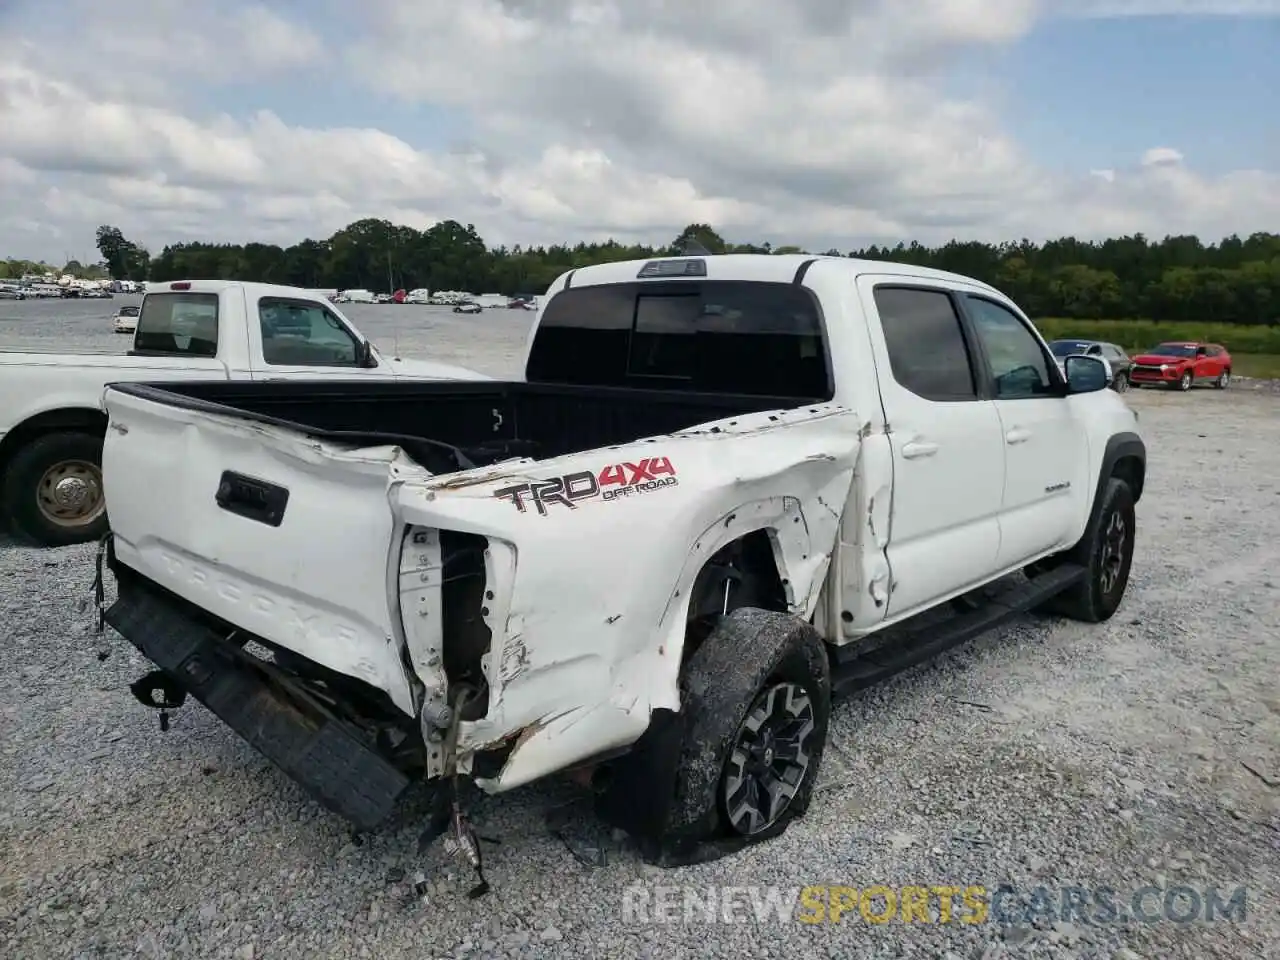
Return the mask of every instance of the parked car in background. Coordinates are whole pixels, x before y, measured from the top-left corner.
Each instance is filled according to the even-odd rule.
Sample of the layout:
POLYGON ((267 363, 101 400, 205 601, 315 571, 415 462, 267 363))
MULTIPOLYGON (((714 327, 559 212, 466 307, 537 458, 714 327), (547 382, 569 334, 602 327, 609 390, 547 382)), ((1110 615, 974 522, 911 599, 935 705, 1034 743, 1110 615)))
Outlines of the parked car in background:
POLYGON ((6 284, 0 283, 0 299, 25 300, 26 294, 22 288, 13 284, 6 284))
POLYGON ((476 314, 481 313, 483 309, 480 304, 473 302, 465 302, 454 306, 453 313, 476 314))
POLYGON ((1197 383, 1211 383, 1216 389, 1226 389, 1231 377, 1231 357, 1226 348, 1218 344, 1195 342, 1170 341, 1160 343, 1149 351, 1134 357, 1129 380, 1133 385, 1162 384, 1185 391, 1190 390, 1197 383))
POLYGON ((1113 343, 1091 340, 1069 339, 1053 340, 1049 345, 1060 369, 1064 367, 1065 357, 1072 355, 1083 355, 1102 358, 1107 362, 1112 374, 1111 388, 1119 392, 1125 391, 1129 385, 1129 374, 1133 361, 1121 347, 1113 343))
POLYGON ((120 307, 113 319, 113 332, 118 333, 126 333, 131 334, 136 331, 140 310, 140 306, 134 305, 126 305, 120 307))
POLYGON ((314 383, 340 379, 387 382, 482 378, 482 374, 449 364, 384 355, 321 295, 293 287, 224 281, 195 280, 153 285, 137 309, 132 345, 127 355, 0 352, 0 520, 22 539, 49 547, 99 539, 108 528, 100 466, 106 417, 100 405, 105 383, 172 382, 180 380, 270 382, 304 378, 314 383))

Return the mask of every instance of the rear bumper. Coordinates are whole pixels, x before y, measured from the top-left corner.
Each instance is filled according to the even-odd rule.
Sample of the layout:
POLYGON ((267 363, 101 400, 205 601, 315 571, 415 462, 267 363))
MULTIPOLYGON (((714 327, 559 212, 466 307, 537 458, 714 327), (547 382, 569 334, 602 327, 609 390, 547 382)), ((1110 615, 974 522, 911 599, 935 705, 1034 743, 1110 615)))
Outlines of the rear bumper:
POLYGON ((329 810, 345 818, 359 829, 370 829, 386 819, 411 780, 371 746, 360 730, 336 717, 285 674, 223 637, 190 610, 187 604, 127 568, 118 567, 119 599, 105 612, 106 621, 157 666, 329 810))

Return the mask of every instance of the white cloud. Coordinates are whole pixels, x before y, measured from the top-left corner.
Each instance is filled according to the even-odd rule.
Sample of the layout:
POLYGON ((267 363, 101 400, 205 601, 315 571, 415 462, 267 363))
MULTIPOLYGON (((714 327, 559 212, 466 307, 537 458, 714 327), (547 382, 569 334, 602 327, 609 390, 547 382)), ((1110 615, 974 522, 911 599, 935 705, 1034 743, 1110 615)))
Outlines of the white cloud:
POLYGON ((1041 17, 1084 9, 1099 17, 1161 5, 1035 0, 809 0, 788 5, 748 0, 706 5, 649 0, 371 0, 345 34, 322 21, 331 6, 317 3, 307 27, 270 8, 165 0, 121 0, 110 6, 66 0, 77 16, 26 16, 8 29, 15 41, 0 64, 0 255, 57 255, 68 241, 87 247, 98 223, 112 223, 151 248, 187 239, 290 241, 324 235, 360 216, 384 216, 421 227, 446 216, 475 224, 490 242, 525 243, 624 238, 667 239, 688 222, 709 221, 733 239, 844 247, 876 240, 1194 232, 1211 237, 1280 223, 1280 171, 1246 170, 1210 177, 1172 147, 1155 146, 1123 167, 1044 170, 1010 134, 992 104, 947 95, 946 71, 958 53, 1016 43, 1041 17), (346 80, 354 94, 393 96, 405 104, 449 108, 467 119, 467 148, 421 150, 405 139, 412 131, 353 126, 318 128, 287 122, 289 104, 317 77, 346 80), (58 23, 58 45, 44 43, 45 21, 58 23), (207 106, 246 103, 234 117, 207 106))
POLYGON ((259 2, 237 7, 199 0, 114 0, 109 5, 93 0, 66 0, 53 4, 24 0, 31 5, 22 26, 33 43, 27 52, 29 59, 34 50, 38 64, 91 82, 95 89, 125 93, 134 92, 161 98, 175 94, 174 81, 184 84, 240 84, 276 76, 319 63, 326 52, 320 37, 306 24, 289 20, 259 2))
POLYGON ((1154 147, 1145 151, 1141 159, 1141 164, 1145 167, 1171 166, 1183 164, 1184 159, 1183 153, 1173 148, 1166 147, 1154 147))

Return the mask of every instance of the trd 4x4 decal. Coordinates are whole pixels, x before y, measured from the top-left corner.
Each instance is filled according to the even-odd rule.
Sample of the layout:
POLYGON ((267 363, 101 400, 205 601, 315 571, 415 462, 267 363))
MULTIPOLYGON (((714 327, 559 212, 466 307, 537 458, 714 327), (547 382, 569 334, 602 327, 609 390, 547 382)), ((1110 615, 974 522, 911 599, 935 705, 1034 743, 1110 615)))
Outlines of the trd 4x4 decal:
POLYGON ((637 463, 628 462, 608 465, 598 472, 582 471, 534 482, 521 483, 494 491, 494 496, 510 502, 523 514, 531 503, 540 515, 548 515, 547 504, 555 504, 572 509, 585 500, 598 499, 609 501, 653 491, 677 484, 676 470, 667 456, 642 459, 637 463))

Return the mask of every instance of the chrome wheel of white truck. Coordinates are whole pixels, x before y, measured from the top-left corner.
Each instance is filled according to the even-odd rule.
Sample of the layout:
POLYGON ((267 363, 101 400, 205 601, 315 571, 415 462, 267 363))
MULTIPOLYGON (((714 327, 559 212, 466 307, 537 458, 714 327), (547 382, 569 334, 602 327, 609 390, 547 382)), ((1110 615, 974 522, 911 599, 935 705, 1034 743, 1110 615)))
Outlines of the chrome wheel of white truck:
POLYGON ((78 527, 93 523, 105 510, 100 469, 94 464, 79 460, 67 460, 57 463, 46 470, 37 487, 36 494, 38 505, 44 519, 61 527, 78 527))
POLYGON ((99 539, 108 528, 101 470, 101 439, 82 432, 55 432, 38 437, 18 450, 7 465, 3 491, 4 506, 18 535, 44 546, 60 546, 99 539))

